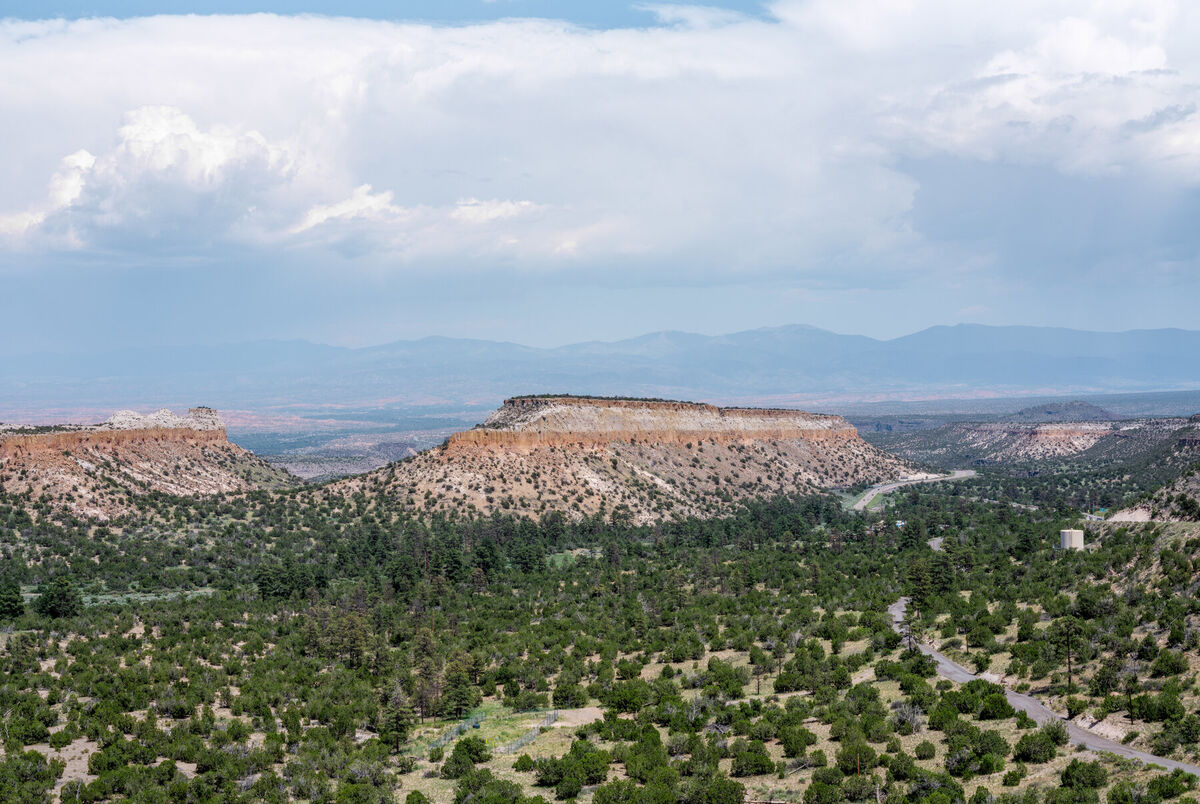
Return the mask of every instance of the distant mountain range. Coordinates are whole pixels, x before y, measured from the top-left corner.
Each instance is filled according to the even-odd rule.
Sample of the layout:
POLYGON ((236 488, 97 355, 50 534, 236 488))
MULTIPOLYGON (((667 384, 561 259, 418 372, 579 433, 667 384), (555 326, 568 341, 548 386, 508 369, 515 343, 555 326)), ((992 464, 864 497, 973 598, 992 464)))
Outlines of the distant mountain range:
POLYGON ((664 331, 616 342, 586 342, 554 348, 534 348, 511 343, 434 337, 363 348, 343 348, 298 341, 270 341, 199 347, 148 347, 87 356, 47 354, 0 358, 0 420, 29 420, 45 409, 61 420, 64 411, 187 407, 198 404, 270 416, 320 417, 401 426, 420 411, 486 411, 511 395, 547 392, 674 398, 732 404, 768 404, 825 409, 889 399, 1078 395, 1200 388, 1200 332, 1170 329, 1107 333, 1036 327, 938 326, 887 341, 796 325, 713 336, 664 331))

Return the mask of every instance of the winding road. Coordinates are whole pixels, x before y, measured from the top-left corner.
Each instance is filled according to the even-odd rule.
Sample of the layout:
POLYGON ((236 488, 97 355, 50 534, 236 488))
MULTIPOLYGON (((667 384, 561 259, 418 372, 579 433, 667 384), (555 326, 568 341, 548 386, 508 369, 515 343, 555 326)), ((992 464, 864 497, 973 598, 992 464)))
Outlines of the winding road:
POLYGON ((952 474, 948 475, 925 478, 893 481, 873 486, 852 506, 853 510, 864 510, 876 496, 910 485, 965 479, 973 477, 977 474, 975 470, 954 470, 952 474))
MULTIPOLYGON (((1130 748, 1124 745, 1086 730, 1068 721, 1064 721, 1067 727, 1070 742, 1091 751, 1108 752, 1148 764, 1156 764, 1169 769, 1178 769, 1200 776, 1200 766, 1168 759, 1130 748)), ((950 659, 932 647, 918 642, 918 649, 935 660, 938 674, 954 682, 964 683, 977 678, 975 674, 950 659)), ((1025 712, 1040 725, 1061 718, 1033 697, 1005 688, 1005 696, 1012 706, 1025 712)), ((893 628, 899 633, 904 634, 902 624, 909 599, 902 598, 887 609, 893 620, 893 628)))

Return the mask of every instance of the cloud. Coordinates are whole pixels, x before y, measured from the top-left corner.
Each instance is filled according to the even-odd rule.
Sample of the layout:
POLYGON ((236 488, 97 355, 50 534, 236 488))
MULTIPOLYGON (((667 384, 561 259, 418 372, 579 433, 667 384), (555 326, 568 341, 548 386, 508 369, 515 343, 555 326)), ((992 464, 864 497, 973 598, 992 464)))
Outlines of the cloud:
POLYGON ((665 26, 597 31, 542 19, 447 27, 362 20, 262 15, 0 23, 0 71, 25 78, 0 85, 0 115, 23 123, 0 131, 0 148, 21 156, 0 163, 0 250, 49 255, 68 250, 118 262, 132 254, 215 260, 243 251, 321 262, 331 253, 383 271, 528 269, 653 272, 665 282, 740 281, 759 275, 811 276, 814 282, 893 282, 895 278, 1010 270, 1002 256, 1018 252, 990 238, 956 236, 919 215, 924 164, 1019 165, 1054 182, 1136 177, 1141 195, 1169 200, 1200 185, 1200 124, 1193 93, 1200 76, 1200 9, 1167 0, 982 4, 940 0, 780 0, 762 19, 678 5, 653 6, 665 26))
POLYGON ((392 204, 393 192, 373 193, 370 184, 365 184, 356 188, 349 198, 333 204, 318 204, 309 209, 301 222, 289 230, 294 234, 303 232, 330 221, 340 221, 358 219, 374 221, 399 220, 405 216, 406 211, 392 204))
POLYGON ((516 201, 495 199, 485 200, 470 198, 458 202, 451 216, 454 220, 466 223, 475 224, 482 224, 515 217, 536 210, 538 205, 528 201, 516 201))
POLYGON ((98 156, 82 149, 64 158, 50 180, 45 197, 13 217, 24 222, 24 226, 3 226, 5 232, 32 240, 34 246, 70 248, 138 246, 157 241, 166 250, 194 247, 216 239, 250 237, 278 214, 296 167, 286 145, 270 143, 258 131, 221 127, 202 131, 190 117, 175 107, 147 106, 130 111, 117 131, 115 146, 98 156))

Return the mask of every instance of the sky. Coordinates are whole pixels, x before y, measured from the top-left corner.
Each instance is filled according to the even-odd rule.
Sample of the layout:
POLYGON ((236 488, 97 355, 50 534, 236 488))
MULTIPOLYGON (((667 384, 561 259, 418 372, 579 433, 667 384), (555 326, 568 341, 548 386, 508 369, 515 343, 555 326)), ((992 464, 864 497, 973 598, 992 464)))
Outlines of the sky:
POLYGON ((89 352, 143 344, 205 344, 274 338, 361 345, 436 334, 550 345, 673 329, 712 333, 796 323, 883 338, 951 323, 1050 325, 1087 329, 1200 328, 1200 49, 1200 6, 1166 0, 963 3, 959 0, 783 0, 700 5, 534 0, 312 3, 242 3, 5 1, 0 9, 0 287, 5 303, 0 353, 89 352))

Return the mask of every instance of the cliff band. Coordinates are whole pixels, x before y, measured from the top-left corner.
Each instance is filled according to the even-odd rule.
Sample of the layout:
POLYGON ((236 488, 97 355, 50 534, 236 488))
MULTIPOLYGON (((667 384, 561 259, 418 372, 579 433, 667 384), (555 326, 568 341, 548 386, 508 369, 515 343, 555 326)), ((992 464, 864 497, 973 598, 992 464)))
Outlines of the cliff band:
POLYGON ((527 448, 554 445, 601 445, 616 441, 679 444, 702 439, 725 443, 775 439, 850 440, 858 438, 855 428, 839 417, 781 409, 721 408, 707 404, 657 401, 535 397, 509 399, 478 428, 451 435, 447 447, 479 445, 527 448))

